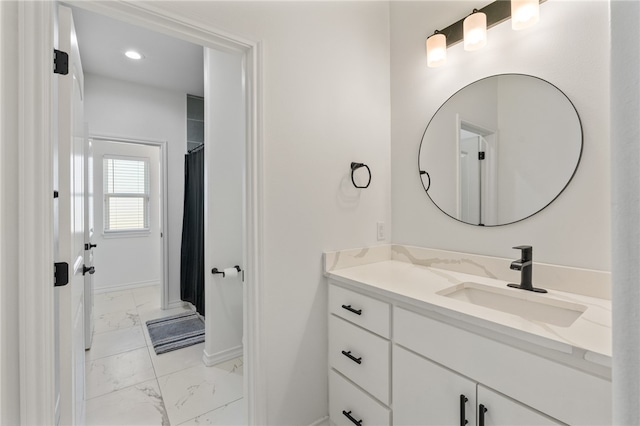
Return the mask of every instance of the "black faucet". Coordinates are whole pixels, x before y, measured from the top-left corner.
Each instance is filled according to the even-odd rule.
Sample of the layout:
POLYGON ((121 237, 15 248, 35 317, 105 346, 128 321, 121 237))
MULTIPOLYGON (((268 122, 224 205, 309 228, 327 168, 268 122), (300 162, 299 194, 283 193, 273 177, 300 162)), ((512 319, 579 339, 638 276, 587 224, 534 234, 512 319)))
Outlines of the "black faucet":
POLYGON ((534 288, 532 282, 532 268, 533 264, 532 259, 533 257, 532 253, 533 251, 532 246, 517 246, 513 249, 521 250, 521 259, 512 262, 509 269, 521 271, 521 284, 512 284, 514 283, 506 284, 510 287, 541 293, 547 293, 547 290, 539 288, 534 288))

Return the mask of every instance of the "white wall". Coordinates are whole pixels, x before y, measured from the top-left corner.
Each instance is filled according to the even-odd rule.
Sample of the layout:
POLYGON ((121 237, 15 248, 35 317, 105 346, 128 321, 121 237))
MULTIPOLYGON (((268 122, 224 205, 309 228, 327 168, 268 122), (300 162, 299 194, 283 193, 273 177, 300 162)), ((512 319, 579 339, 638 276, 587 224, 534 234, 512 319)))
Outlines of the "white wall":
POLYGON ((94 251, 94 265, 96 269, 94 276, 94 290, 99 292, 134 286, 160 284, 161 271, 160 206, 160 168, 159 147, 135 144, 131 144, 93 140, 94 168, 94 233, 93 242, 98 245, 94 251), (149 212, 149 233, 104 235, 104 192, 103 159, 105 155, 144 158, 149 159, 149 181, 150 185, 149 212))
MULTIPOLYGON (((88 123, 90 135, 95 135, 147 140, 167 141, 168 149, 168 231, 164 236, 168 238, 169 254, 169 303, 180 302, 180 259, 184 182, 184 155, 186 151, 186 95, 182 93, 119 81, 87 73, 85 80, 86 101, 85 106, 85 116, 88 123)), ((97 259, 100 255, 100 246, 95 253, 97 259)))
POLYGON ((479 4, 470 1, 391 2, 391 146, 393 242, 488 255, 517 258, 518 253, 510 247, 522 244, 533 244, 535 261, 603 270, 610 270, 610 246, 609 85, 609 48, 608 3, 604 1, 563 1, 549 0, 541 5, 541 21, 531 29, 512 31, 509 20, 488 31, 488 46, 476 52, 465 52, 461 43, 448 49, 447 65, 433 69, 427 68, 424 41, 436 29, 441 29, 463 17, 479 4), (584 136, 584 149, 581 162, 573 181, 555 202, 535 216, 516 224, 491 228, 476 227, 460 223, 442 214, 425 195, 415 166, 422 133, 437 108, 452 94, 469 83, 487 76, 501 73, 519 73, 537 76, 557 86, 572 100, 582 120, 584 136))
POLYGON ((389 184, 389 4, 381 2, 162 2, 153 6, 203 24, 262 42, 262 116, 264 164, 264 250, 263 254, 264 278, 260 292, 263 296, 262 341, 264 345, 268 423, 282 425, 308 424, 327 415, 327 289, 321 266, 322 251, 377 244, 376 221, 390 221, 389 184), (367 162, 373 173, 371 185, 367 190, 354 190, 348 176, 351 161, 367 162))
POLYGON ((18 208, 19 200, 18 172, 17 168, 19 147, 17 143, 10 143, 18 140, 18 67, 14 66, 18 58, 18 47, 16 41, 18 29, 18 2, 0 2, 0 49, 3 53, 0 59, 0 99, 2 103, 0 107, 0 325, 0 341, 2 348, 0 352, 0 424, 20 424, 19 321, 19 291, 18 250, 18 208))
POLYGON ((242 55, 226 53, 207 49, 205 55, 205 66, 212 79, 205 83, 205 115, 208 122, 205 127, 205 154, 206 158, 205 175, 205 258, 206 269, 205 278, 206 323, 205 356, 208 364, 242 354, 243 316, 243 284, 240 277, 223 277, 208 273, 213 266, 222 269, 237 265, 245 268, 243 256, 244 218, 243 214, 244 192, 246 127, 244 118, 245 104, 242 76, 243 64, 242 55))
POLYGON ((613 421, 614 425, 640 425, 640 362, 640 323, 638 316, 640 301, 640 287, 638 281, 640 270, 640 122, 640 54, 638 47, 640 36, 640 2, 613 1, 611 6, 612 42, 611 64, 612 168, 613 233, 612 267, 613 289, 613 421))

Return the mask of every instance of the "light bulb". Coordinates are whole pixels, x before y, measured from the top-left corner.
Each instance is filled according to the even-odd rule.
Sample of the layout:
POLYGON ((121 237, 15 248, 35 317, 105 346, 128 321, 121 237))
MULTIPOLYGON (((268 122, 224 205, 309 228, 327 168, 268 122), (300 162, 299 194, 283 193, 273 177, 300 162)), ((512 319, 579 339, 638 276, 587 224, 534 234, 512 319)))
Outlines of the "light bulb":
POLYGON ((125 52, 125 54, 128 58, 136 60, 142 59, 143 57, 139 52, 132 50, 128 50, 130 51, 125 52))
POLYGON ((474 12, 463 21, 464 45, 464 50, 469 51, 477 50, 483 47, 487 44, 487 22, 485 13, 474 10, 474 12))
POLYGON ((428 67, 433 68, 438 67, 442 65, 446 62, 446 39, 445 35, 437 32, 431 36, 427 38, 426 42, 427 64, 428 67))
POLYGON ((511 0, 511 9, 512 29, 519 30, 527 28, 533 25, 539 21, 539 0, 511 0))

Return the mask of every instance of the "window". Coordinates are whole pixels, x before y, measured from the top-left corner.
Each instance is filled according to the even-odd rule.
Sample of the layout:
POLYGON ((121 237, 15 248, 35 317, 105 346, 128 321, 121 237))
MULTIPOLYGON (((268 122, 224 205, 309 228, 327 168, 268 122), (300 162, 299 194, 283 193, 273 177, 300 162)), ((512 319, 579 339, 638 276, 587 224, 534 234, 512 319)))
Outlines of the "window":
POLYGON ((149 158, 103 156, 104 176, 104 233, 117 232, 149 231, 149 158))

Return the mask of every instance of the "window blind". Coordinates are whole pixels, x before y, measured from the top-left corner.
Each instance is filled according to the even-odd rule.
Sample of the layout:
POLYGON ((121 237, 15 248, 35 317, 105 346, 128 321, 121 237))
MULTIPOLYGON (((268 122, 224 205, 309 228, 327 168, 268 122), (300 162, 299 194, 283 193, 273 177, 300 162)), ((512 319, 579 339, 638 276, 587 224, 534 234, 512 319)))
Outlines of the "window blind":
POLYGON ((104 208, 105 232, 149 230, 149 211, 149 161, 145 158, 121 158, 105 156, 103 161, 104 169, 104 208))

